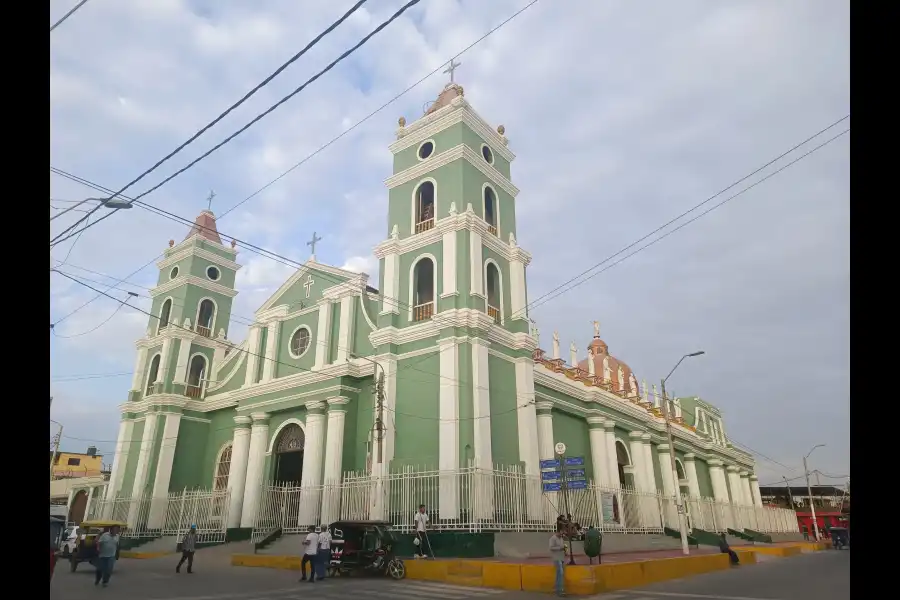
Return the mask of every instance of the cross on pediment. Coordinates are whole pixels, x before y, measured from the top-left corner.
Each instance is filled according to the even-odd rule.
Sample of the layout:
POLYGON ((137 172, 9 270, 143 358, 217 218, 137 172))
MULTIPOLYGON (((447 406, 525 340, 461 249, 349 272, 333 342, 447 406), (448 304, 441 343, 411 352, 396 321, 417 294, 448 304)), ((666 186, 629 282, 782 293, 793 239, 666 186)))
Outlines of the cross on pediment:
POLYGON ((311 293, 311 289, 314 283, 314 279, 308 274, 306 281, 302 284, 306 291, 306 298, 310 298, 311 293))

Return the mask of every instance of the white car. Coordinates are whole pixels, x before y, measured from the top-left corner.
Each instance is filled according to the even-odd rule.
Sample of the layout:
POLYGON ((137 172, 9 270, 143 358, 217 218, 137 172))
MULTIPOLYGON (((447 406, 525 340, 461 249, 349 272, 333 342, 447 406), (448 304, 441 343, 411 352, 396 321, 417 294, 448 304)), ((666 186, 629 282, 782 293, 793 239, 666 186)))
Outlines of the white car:
POLYGON ((79 539, 84 537, 82 529, 78 526, 72 526, 67 528, 62 537, 61 549, 62 556, 68 558, 76 549, 79 539))

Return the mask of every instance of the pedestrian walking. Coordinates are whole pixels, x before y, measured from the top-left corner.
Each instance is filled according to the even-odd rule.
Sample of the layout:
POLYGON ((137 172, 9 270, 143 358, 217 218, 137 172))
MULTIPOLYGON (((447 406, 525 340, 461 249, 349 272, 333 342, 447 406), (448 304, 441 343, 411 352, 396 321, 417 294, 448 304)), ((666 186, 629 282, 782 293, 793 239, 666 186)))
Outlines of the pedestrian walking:
POLYGON ((429 520, 425 505, 422 503, 414 516, 414 522, 416 533, 416 537, 414 541, 416 548, 416 552, 415 559, 425 558, 424 548, 425 550, 425 544, 428 540, 427 535, 427 527, 429 520))
POLYGON ((318 552, 319 540, 319 535, 314 527, 310 526, 308 529, 308 534, 303 542, 304 552, 301 562, 301 570, 302 576, 300 581, 307 581, 307 565, 310 566, 309 582, 314 582, 316 573, 316 560, 318 552))
POLYGON ((119 544, 119 527, 114 526, 100 535, 97 540, 98 554, 98 559, 95 577, 95 585, 102 583, 102 587, 107 587, 114 567, 119 544))
POLYGON ((566 546, 562 531, 558 530, 552 534, 549 540, 549 546, 550 556, 555 568, 555 589, 557 596, 565 596, 564 585, 565 577, 564 573, 565 553, 566 546))
POLYGON ((317 573, 318 578, 321 580, 326 578, 327 569, 330 562, 331 552, 331 546, 332 536, 327 526, 323 524, 319 533, 318 544, 317 573))
POLYGON ((181 543, 181 557, 176 567, 176 573, 180 573, 180 569, 185 562, 187 562, 187 573, 192 574, 194 555, 196 548, 196 525, 192 523, 189 530, 185 535, 181 543))

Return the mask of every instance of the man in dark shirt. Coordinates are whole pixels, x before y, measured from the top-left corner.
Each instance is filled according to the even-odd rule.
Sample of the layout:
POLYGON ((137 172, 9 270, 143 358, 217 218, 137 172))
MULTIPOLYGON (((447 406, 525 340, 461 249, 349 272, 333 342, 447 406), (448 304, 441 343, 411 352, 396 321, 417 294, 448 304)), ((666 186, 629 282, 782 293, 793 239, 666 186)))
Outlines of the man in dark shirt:
POLYGON ((730 561, 733 566, 739 565, 739 559, 736 553, 730 547, 727 541, 725 533, 722 533, 719 545, 721 552, 729 554, 730 561))
POLYGON ((187 560, 187 572, 192 574, 193 560, 196 547, 196 525, 192 524, 189 530, 184 537, 181 545, 182 555, 180 560, 176 567, 176 573, 180 572, 181 567, 187 560))

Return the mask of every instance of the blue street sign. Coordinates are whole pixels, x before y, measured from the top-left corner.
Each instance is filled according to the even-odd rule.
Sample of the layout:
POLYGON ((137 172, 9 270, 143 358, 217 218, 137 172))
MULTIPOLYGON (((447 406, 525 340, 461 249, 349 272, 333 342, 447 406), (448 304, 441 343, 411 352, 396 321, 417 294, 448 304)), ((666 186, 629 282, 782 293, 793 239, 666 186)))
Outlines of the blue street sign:
POLYGON ((562 478, 562 474, 561 471, 542 471, 541 476, 542 480, 547 481, 552 481, 557 480, 562 478))
POLYGON ((572 479, 582 478, 585 477, 585 469, 568 469, 566 474, 567 478, 572 479))
POLYGON ((574 481, 585 481, 587 477, 581 476, 577 476, 575 477, 569 477, 568 476, 567 481, 571 482, 574 481))
POLYGON ((568 481, 566 486, 570 489, 585 489, 587 486, 587 480, 575 480, 573 481, 568 481))
POLYGON ((566 457, 565 462, 566 466, 584 466, 584 457, 566 457))
POLYGON ((544 492, 553 492, 560 491, 562 484, 558 482, 556 483, 543 483, 542 486, 544 492))
POLYGON ((550 459, 548 460, 541 460, 539 464, 540 464, 540 469, 554 469, 560 467, 560 461, 557 459, 550 459))

